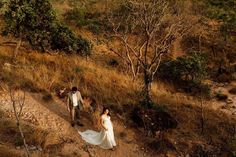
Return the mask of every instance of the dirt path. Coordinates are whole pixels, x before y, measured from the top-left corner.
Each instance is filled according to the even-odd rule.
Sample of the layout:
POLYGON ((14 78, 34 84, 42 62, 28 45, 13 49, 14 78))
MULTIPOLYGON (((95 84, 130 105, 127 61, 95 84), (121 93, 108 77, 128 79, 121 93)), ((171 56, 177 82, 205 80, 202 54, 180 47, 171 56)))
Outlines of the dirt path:
MULTIPOLYGON (((48 142, 52 144, 57 144, 57 142, 64 142, 63 147, 57 150, 61 155, 60 157, 66 156, 85 157, 101 157, 99 156, 108 157, 146 157, 150 156, 145 151, 140 144, 138 137, 138 133, 131 129, 126 127, 120 120, 113 116, 112 119, 114 126, 115 137, 118 145, 115 151, 105 150, 102 149, 97 146, 90 145, 85 143, 81 138, 77 132, 78 130, 83 131, 88 129, 97 130, 92 124, 90 119, 90 115, 86 112, 82 112, 82 121, 85 126, 83 127, 71 127, 70 122, 69 114, 63 101, 57 98, 53 98, 53 100, 47 101, 43 100, 43 95, 41 94, 26 93, 26 98, 25 107, 23 111, 22 119, 53 134, 57 137, 57 140, 51 139, 50 138, 48 142)), ((236 117, 235 113, 236 111, 236 95, 230 94, 228 91, 233 87, 235 87, 236 83, 230 83, 232 84, 222 85, 217 84, 213 89, 213 92, 218 92, 220 91, 228 95, 228 99, 232 100, 232 102, 228 103, 225 101, 210 100, 207 104, 207 108, 211 108, 218 112, 223 112, 227 113, 231 117, 236 117)), ((0 94, 0 111, 7 113, 8 117, 13 118, 13 110, 9 96, 5 93, 0 94)), ((33 152, 33 157, 41 157, 43 153, 33 152)), ((54 157, 54 155, 48 155, 44 157, 54 157)))
MULTIPOLYGON (((46 102, 42 100, 42 95, 38 94, 26 93, 26 100, 25 105, 22 116, 22 119, 35 125, 56 135, 60 140, 73 141, 66 143, 60 151, 64 154, 68 154, 75 153, 71 156, 76 156, 75 151, 80 152, 76 155, 84 157, 89 156, 100 157, 98 156, 108 157, 139 157, 148 156, 135 142, 136 137, 135 133, 131 129, 127 129, 122 123, 117 120, 113 120, 114 125, 115 137, 118 145, 115 151, 104 150, 96 146, 89 145, 84 142, 77 133, 78 129, 82 131, 89 129, 94 129, 91 122, 86 114, 88 113, 82 113, 82 122, 86 125, 80 128, 76 127, 75 128, 71 127, 69 120, 69 115, 66 109, 66 105, 60 100, 56 98, 54 100, 46 102)), ((13 117, 13 112, 10 100, 6 94, 2 94, 0 97, 1 110, 7 113, 8 117, 13 117)), ((40 155, 34 152, 35 157, 40 155)))
POLYGON ((211 106, 213 109, 222 111, 222 112, 226 113, 231 117, 236 119, 236 95, 229 93, 229 90, 233 89, 231 88, 236 88, 236 82, 232 82, 228 84, 219 84, 213 87, 213 89, 212 89, 215 94, 219 93, 224 94, 228 96, 227 100, 221 101, 219 101, 215 99, 212 102, 212 106, 211 106))

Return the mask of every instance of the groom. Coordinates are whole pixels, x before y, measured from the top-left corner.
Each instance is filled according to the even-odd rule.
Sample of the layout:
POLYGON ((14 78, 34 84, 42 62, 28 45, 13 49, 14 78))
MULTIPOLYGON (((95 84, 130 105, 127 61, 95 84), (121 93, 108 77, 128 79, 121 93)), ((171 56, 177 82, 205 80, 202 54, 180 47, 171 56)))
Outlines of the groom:
POLYGON ((81 94, 78 90, 77 87, 72 87, 71 91, 68 94, 67 103, 68 111, 70 112, 71 122, 72 127, 74 127, 75 124, 78 124, 79 126, 83 126, 82 122, 81 124, 80 121, 80 111, 83 107, 83 100, 81 94))

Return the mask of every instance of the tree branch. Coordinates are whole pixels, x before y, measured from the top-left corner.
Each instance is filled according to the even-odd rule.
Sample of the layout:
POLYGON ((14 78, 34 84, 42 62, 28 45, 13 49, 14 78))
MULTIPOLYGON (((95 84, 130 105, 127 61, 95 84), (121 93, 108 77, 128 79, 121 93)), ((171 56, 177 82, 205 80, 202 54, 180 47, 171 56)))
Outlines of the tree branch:
POLYGON ((9 87, 9 93, 13 108, 14 113, 16 120, 17 126, 19 130, 21 137, 23 141, 24 146, 26 155, 28 157, 30 157, 30 154, 27 146, 25 137, 20 124, 20 118, 25 102, 25 93, 24 91, 24 96, 22 97, 22 101, 20 101, 20 97, 18 97, 19 101, 18 99, 18 104, 20 108, 20 110, 21 111, 17 112, 17 100, 16 100, 14 91, 9 87))

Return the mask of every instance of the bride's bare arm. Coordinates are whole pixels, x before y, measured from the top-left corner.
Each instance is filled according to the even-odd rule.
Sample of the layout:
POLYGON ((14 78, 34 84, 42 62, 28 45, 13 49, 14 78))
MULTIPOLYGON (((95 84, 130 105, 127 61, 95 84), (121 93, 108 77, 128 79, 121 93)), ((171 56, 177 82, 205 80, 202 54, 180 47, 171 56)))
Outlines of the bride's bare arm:
POLYGON ((100 123, 102 127, 106 130, 108 130, 104 124, 103 121, 102 117, 100 117, 100 123))

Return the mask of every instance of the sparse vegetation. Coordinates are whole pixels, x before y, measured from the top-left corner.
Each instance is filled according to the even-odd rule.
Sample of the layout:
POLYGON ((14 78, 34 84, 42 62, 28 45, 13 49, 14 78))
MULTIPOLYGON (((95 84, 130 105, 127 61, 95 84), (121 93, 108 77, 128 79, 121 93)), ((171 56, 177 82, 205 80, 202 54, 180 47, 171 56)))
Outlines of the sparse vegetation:
MULTIPOLYGON (((93 9, 93 5, 98 3, 102 3, 102 0, 101 2, 95 1, 72 1, 74 0, 68 2, 70 3, 71 9, 65 12, 67 13, 64 14, 65 18, 65 21, 76 25, 77 27, 82 28, 86 28, 95 34, 99 34, 105 31, 105 27, 106 29, 108 26, 108 22, 105 17, 106 14, 104 12, 106 11, 99 10, 95 10, 93 9)), ((107 3, 109 2, 105 2, 103 3, 107 3)))
MULTIPOLYGON (((19 87, 32 92, 43 92, 47 91, 50 92, 55 93, 56 89, 60 89, 61 87, 65 87, 69 90, 73 85, 77 85, 80 87, 83 94, 89 96, 93 97, 99 102, 107 103, 109 104, 115 100, 122 104, 133 103, 137 100, 136 96, 138 84, 132 82, 132 78, 128 78, 123 74, 117 74, 115 69, 107 69, 99 65, 84 60, 75 56, 58 55, 52 56, 46 54, 32 53, 26 53, 22 52, 21 56, 16 58, 17 66, 12 65, 9 69, 2 65, 0 73, 0 78, 3 82, 11 84, 15 84, 19 87), (123 93, 124 95, 120 97, 120 93, 123 93), (127 97, 127 99, 123 99, 123 97, 127 97), (116 90, 112 87, 115 86, 116 90), (74 68, 67 68, 72 67, 74 68)), ((6 48, 4 53, 1 53, 0 62, 4 62, 8 63, 11 61, 11 57, 8 55, 12 53, 12 48, 6 48)))
POLYGON ((115 132, 119 145, 114 152, 110 152, 113 157, 121 156, 125 153, 129 156, 228 156, 235 155, 235 107, 234 103, 235 85, 233 78, 236 69, 235 60, 234 22, 235 11, 228 6, 235 3, 231 0, 201 1, 182 1, 170 0, 168 6, 162 4, 163 8, 149 9, 156 5, 148 5, 150 1, 128 0, 123 1, 114 0, 110 1, 104 0, 49 0, 37 1, 21 0, 15 1, 0 0, 0 20, 4 26, 9 27, 5 31, 9 36, 0 36, 0 156, 23 156, 23 142, 19 131, 14 122, 12 112, 7 108, 7 99, 2 100, 9 84, 27 92, 27 112, 23 114, 21 123, 26 142, 30 146, 40 146, 42 150, 34 153, 43 156, 106 156, 107 151, 99 150, 81 141, 80 137, 76 135, 77 130, 69 126, 69 118, 64 105, 67 91, 73 86, 78 86, 86 102, 93 102, 94 115, 88 114, 91 110, 87 109, 82 112, 82 120, 86 129, 94 128, 99 129, 97 121, 102 106, 107 106, 111 111, 115 132), (153 86, 148 89, 152 101, 148 102, 142 98, 146 95, 140 92, 145 81, 153 86), (147 26, 148 30, 155 29, 153 38, 149 38, 149 45, 146 39, 147 31, 143 26, 147 26), (14 11, 14 7, 9 10, 9 3, 23 3, 14 11), (87 55, 91 53, 91 45, 95 46, 93 52, 85 58, 75 54, 87 55), (155 16, 153 21, 149 21, 153 12, 161 16, 155 16), (18 55, 14 54, 16 44, 15 39, 17 39, 18 55), (139 8, 151 10, 139 13, 139 8), (213 97, 206 98, 201 95, 206 93, 213 97), (153 28, 152 22, 161 24, 153 28), (116 39, 125 39, 125 44, 116 39), (61 92, 60 99, 55 95, 61 92), (158 13, 164 9, 164 15, 158 13), (117 38, 110 38, 114 36, 121 35, 117 38), (151 68, 154 59, 155 65, 151 68), (38 53, 44 51, 50 53, 38 53), (144 73, 146 69, 148 76, 144 73), (7 17, 9 21, 3 19, 7 17))
POLYGON ((234 9, 236 6, 236 2, 233 0, 210 0, 206 1, 200 1, 200 3, 202 3, 206 10, 206 15, 210 17, 211 18, 213 18, 223 22, 221 26, 221 30, 224 35, 231 35, 231 33, 235 31, 236 23, 236 13, 234 9))
POLYGON ((129 67, 131 72, 134 79, 140 74, 142 75, 143 79, 143 85, 142 89, 143 93, 143 102, 145 102, 146 106, 150 107, 151 101, 151 97, 150 93, 154 77, 159 67, 163 55, 167 54, 170 50, 173 43, 176 39, 184 34, 186 30, 189 30, 188 25, 184 25, 182 18, 177 16, 171 12, 172 5, 166 1, 160 0, 153 1, 127 1, 120 5, 117 11, 111 11, 109 19, 111 23, 112 29, 115 32, 111 35, 120 41, 120 45, 123 49, 119 52, 115 50, 111 49, 116 54, 120 57, 127 62, 127 66, 129 67))

